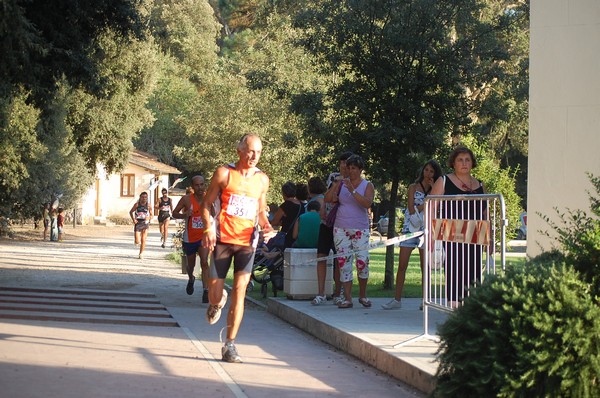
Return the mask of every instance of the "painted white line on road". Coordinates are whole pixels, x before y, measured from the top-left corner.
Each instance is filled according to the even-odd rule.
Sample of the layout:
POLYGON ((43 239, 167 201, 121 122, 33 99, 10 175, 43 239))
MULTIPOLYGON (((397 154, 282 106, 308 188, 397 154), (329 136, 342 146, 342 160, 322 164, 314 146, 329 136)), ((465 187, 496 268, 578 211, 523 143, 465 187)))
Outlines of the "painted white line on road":
POLYGON ((181 327, 191 341, 200 352, 204 358, 208 361, 211 366, 237 398, 248 398, 247 396, 223 368, 220 364, 212 355, 208 350, 198 339, 187 327, 181 327))

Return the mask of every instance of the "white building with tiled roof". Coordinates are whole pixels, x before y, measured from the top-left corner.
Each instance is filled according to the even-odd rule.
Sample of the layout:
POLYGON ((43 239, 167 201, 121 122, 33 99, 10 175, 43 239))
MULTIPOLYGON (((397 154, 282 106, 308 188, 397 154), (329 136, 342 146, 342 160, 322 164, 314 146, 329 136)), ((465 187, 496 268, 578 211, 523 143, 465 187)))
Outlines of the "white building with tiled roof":
MULTIPOLYGON (((96 222, 103 222, 107 219, 113 218, 129 218, 128 212, 137 200, 142 192, 148 192, 149 198, 149 203, 153 205, 160 194, 163 187, 169 188, 169 174, 178 175, 182 173, 176 168, 158 161, 154 156, 139 150, 135 149, 131 152, 128 164, 121 173, 107 174, 103 166, 98 165, 98 175, 94 185, 90 187, 83 199, 79 210, 82 223, 89 224, 96 222)), ((168 195, 172 197, 175 206, 181 196, 168 195)))

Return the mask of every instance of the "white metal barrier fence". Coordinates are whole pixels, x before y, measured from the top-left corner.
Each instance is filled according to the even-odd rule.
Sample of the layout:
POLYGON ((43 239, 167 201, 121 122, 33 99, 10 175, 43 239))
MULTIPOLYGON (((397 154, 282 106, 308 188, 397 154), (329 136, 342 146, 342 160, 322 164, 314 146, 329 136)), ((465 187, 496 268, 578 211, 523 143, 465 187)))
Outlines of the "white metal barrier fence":
POLYGON ((424 206, 425 236, 425 270, 423 290, 423 318, 424 330, 423 335, 398 344, 396 346, 404 345, 422 338, 434 338, 429 335, 428 312, 430 308, 450 312, 461 304, 462 300, 469 295, 469 290, 484 280, 486 275, 495 274, 498 267, 505 269, 505 237, 507 222, 503 196, 499 194, 482 194, 478 195, 431 195, 426 197, 424 206))

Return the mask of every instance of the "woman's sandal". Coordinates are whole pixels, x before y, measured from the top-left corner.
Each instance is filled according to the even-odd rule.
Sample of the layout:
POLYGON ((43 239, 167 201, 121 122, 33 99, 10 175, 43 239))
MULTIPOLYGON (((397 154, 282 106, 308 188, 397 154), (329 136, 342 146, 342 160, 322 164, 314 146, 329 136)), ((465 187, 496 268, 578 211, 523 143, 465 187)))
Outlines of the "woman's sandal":
POLYGON ((342 308, 343 309, 348 308, 352 308, 353 306, 353 305, 352 301, 349 301, 345 300, 341 302, 338 304, 338 308, 342 308))
POLYGON ((359 302, 363 307, 370 308, 372 306, 372 302, 367 298, 359 298, 359 302))

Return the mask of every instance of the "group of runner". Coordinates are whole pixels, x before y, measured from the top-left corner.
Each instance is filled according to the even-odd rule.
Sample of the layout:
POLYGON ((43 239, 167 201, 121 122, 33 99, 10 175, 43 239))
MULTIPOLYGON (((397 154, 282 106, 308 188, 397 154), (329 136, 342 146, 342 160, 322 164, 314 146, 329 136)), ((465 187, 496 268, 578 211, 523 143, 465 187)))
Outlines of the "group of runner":
MULTIPOLYGON (((151 207, 148 202, 148 192, 142 192, 139 197, 138 201, 134 204, 129 213, 134 225, 134 237, 135 245, 140 247, 138 258, 142 259, 144 250, 146 245, 146 240, 150 222, 154 214, 151 207)), ((158 219, 161 236, 161 247, 164 248, 168 235, 168 229, 169 223, 173 210, 172 203, 172 199, 168 197, 168 192, 166 188, 162 188, 162 195, 155 204, 154 209, 158 214, 158 219)))

